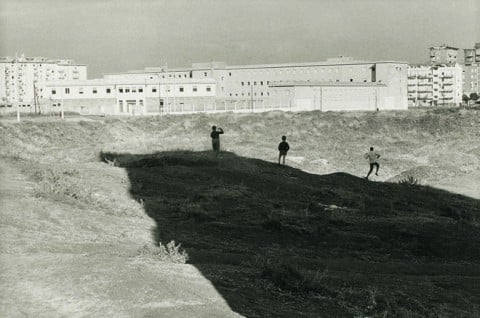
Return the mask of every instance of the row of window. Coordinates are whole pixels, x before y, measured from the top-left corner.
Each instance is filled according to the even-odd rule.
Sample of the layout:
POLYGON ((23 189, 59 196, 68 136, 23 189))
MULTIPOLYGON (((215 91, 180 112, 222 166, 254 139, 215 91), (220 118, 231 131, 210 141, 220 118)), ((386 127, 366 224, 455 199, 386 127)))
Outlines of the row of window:
MULTIPOLYGON (((264 85, 264 81, 259 81, 259 85, 262 86, 264 85)), ((254 81, 252 82, 255 87, 257 85, 257 81, 254 81)), ((247 86, 250 86, 251 84, 251 83, 249 80, 247 83, 246 81, 247 86)), ((242 80, 241 85, 241 86, 245 86, 245 81, 244 83, 242 80)), ((269 81, 266 81, 266 85, 269 85, 269 81)))
MULTIPOLYGON (((118 89, 119 93, 143 93, 143 88, 120 88, 118 89)), ((179 86, 178 89, 179 92, 185 92, 185 88, 183 86, 179 86)), ((84 93, 84 89, 80 87, 79 89, 78 87, 78 91, 79 95, 84 93)), ((97 94, 98 92, 97 88, 92 88, 92 92, 93 94, 97 94)), ((192 89, 193 92, 197 92, 198 90, 197 86, 193 86, 192 89)), ((70 94, 70 88, 65 88, 65 94, 70 94)), ((207 92, 211 92, 211 86, 206 86, 206 90, 207 92)), ((52 89, 51 92, 52 95, 55 95, 57 91, 56 89, 52 89)), ((106 88, 106 93, 109 94, 111 93, 111 88, 106 88)), ((157 91, 157 87, 156 89, 155 87, 151 89, 152 93, 156 93, 157 91)), ((171 92, 170 88, 167 85, 167 92, 171 92)))
MULTIPOLYGON (((251 93, 249 92, 245 95, 245 93, 241 93, 239 96, 239 93, 234 93, 235 97, 243 96, 251 96, 251 93)), ((264 92, 260 92, 259 91, 258 96, 269 96, 269 92, 266 92, 266 95, 264 92)), ((257 96, 257 92, 255 92, 254 91, 253 96, 257 96)), ((229 93, 229 96, 233 96, 233 93, 229 93)))

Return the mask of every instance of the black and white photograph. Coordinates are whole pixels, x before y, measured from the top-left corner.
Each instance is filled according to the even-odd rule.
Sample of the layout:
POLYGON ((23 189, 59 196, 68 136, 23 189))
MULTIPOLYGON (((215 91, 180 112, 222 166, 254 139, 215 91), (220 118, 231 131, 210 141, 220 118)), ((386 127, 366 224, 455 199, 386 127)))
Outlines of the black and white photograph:
POLYGON ((0 0, 0 318, 98 317, 227 318, 480 318, 480 1, 471 0, 0 0))

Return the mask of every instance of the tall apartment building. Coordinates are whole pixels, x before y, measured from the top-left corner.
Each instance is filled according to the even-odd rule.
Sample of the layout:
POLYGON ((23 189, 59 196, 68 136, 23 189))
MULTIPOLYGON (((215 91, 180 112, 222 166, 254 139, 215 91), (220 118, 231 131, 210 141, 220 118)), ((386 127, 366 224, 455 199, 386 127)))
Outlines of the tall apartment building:
POLYGON ((229 66, 225 62, 193 63, 191 68, 172 69, 168 70, 161 68, 147 68, 143 70, 116 74, 108 74, 104 78, 113 79, 134 79, 139 80, 152 78, 156 76, 162 79, 189 79, 213 78, 216 83, 216 98, 229 105, 236 104, 236 109, 255 110, 279 109, 294 110, 362 110, 407 109, 407 63, 387 61, 373 62, 356 61, 350 58, 341 57, 321 62, 277 64, 245 65, 229 66))
POLYGON ((474 63, 480 64, 480 42, 474 45, 474 48, 468 49, 464 49, 464 59, 465 57, 464 63, 465 65, 469 65, 476 64, 474 63))
POLYGON ((7 111, 14 106, 19 105, 21 111, 26 112, 35 111, 35 106, 49 98, 50 93, 46 91, 46 84, 52 81, 83 80, 87 79, 87 69, 86 65, 80 64, 75 64, 73 60, 63 59, 54 60, 41 57, 26 57, 23 55, 19 57, 0 57, 0 107, 7 111))
POLYGON ((442 65, 436 66, 410 66, 408 69, 408 98, 409 106, 430 106, 453 105, 459 105, 462 101, 462 67, 458 64, 451 66, 442 65))
POLYGON ((476 43, 472 49, 464 49, 464 54, 465 58, 463 68, 463 93, 467 95, 474 93, 480 94, 480 43, 476 43))
POLYGON ((452 66, 456 64, 461 62, 459 59, 459 49, 457 48, 445 45, 440 45, 442 46, 429 47, 430 55, 430 63, 432 66, 439 65, 447 65, 452 66))

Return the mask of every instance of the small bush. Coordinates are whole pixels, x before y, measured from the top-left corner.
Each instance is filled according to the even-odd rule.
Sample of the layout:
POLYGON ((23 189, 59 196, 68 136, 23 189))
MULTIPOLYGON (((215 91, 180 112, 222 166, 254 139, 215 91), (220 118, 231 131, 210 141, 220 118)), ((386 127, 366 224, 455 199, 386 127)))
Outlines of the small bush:
POLYGON ((419 185, 420 183, 417 179, 412 176, 407 176, 406 178, 399 181, 399 184, 406 185, 419 185))
POLYGON ((167 262, 181 264, 185 264, 188 259, 188 254, 183 250, 181 250, 181 244, 176 245, 174 239, 165 245, 163 245, 160 241, 159 244, 152 253, 153 254, 159 256, 160 260, 167 262))

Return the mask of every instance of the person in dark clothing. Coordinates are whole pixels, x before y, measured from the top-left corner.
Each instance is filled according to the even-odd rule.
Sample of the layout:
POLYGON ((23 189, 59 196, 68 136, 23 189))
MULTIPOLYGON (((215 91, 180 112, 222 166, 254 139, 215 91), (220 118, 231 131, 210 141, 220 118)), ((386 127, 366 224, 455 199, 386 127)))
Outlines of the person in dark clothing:
POLYGON ((281 159, 283 156, 283 165, 285 165, 285 158, 289 149, 289 145, 286 141, 286 136, 282 136, 282 142, 278 145, 279 155, 278 160, 278 164, 280 165, 281 159))
POLYGON ((210 135, 212 139, 212 146, 213 150, 217 155, 220 151, 220 134, 224 134, 224 132, 222 128, 218 128, 218 131, 216 126, 212 126, 212 131, 210 135))
POLYGON ((375 152, 373 147, 370 147, 370 151, 369 152, 365 154, 365 159, 367 159, 369 160, 370 168, 368 173, 365 178, 367 181, 369 177, 372 172, 374 167, 376 167, 376 170, 375 175, 379 176, 378 175, 379 166, 378 159, 380 158, 380 154, 379 154, 376 152, 375 152))

